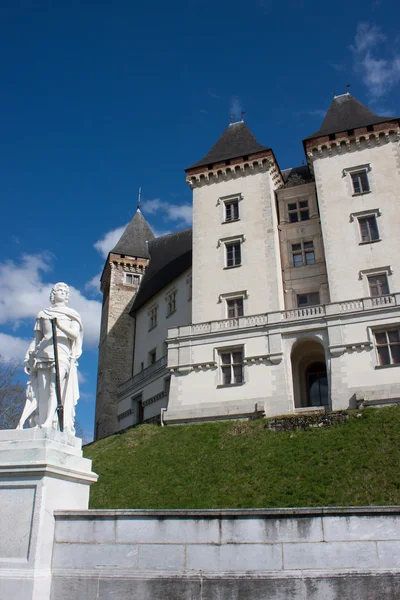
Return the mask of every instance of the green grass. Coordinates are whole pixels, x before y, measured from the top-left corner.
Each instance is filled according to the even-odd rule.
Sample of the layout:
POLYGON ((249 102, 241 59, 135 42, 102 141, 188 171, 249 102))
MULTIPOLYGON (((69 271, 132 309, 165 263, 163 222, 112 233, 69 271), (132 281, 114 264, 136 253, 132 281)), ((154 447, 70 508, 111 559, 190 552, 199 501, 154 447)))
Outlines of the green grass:
POLYGON ((400 407, 363 410, 361 418, 351 418, 345 423, 323 428, 311 428, 305 431, 277 432, 268 429, 265 420, 206 423, 161 427, 153 425, 144 425, 94 443, 84 448, 84 456, 93 459, 93 470, 99 474, 99 481, 91 487, 90 507, 97 508, 239 508, 338 505, 387 505, 400 504, 400 407))

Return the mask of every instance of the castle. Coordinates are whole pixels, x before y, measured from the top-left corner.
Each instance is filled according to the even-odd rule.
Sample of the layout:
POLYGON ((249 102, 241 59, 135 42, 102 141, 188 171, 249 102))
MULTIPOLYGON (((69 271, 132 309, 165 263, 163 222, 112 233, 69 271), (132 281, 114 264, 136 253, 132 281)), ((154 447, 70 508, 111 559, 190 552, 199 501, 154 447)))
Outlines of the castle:
POLYGON ((156 238, 139 209, 106 261, 101 280, 103 299, 96 408, 95 439, 143 422, 180 423, 195 420, 238 418, 355 407, 358 403, 373 404, 398 402, 400 393, 400 323, 400 209, 400 118, 379 117, 348 93, 334 98, 319 130, 303 141, 307 165, 281 171, 271 148, 259 144, 243 121, 230 124, 205 157, 185 170, 187 181, 193 191, 193 228, 156 238))

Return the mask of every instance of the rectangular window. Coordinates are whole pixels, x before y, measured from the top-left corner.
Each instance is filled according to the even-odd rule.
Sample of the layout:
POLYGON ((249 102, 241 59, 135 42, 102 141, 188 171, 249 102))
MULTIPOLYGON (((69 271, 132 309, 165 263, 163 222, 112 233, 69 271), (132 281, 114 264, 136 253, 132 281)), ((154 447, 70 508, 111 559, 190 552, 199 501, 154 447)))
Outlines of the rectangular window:
POLYGON ((231 385, 243 383, 243 349, 236 349, 220 353, 221 369, 221 377, 222 385, 231 385))
POLYGON ((379 275, 369 276, 368 279, 370 294, 373 297, 381 296, 384 295, 389 294, 389 289, 388 282, 386 274, 381 274, 379 275))
POLYGON ((149 311, 149 330, 154 328, 157 324, 158 308, 158 306, 153 306, 149 311))
POLYGON ((190 275, 187 279, 187 300, 190 301, 192 300, 192 276, 190 275))
POLYGON ((308 241, 306 242, 302 242, 291 245, 292 250, 293 262, 293 266, 296 267, 315 264, 315 254, 314 250, 313 241, 308 241))
POLYGON ((368 177, 366 169, 355 173, 351 173, 351 176, 354 194, 360 194, 365 193, 370 191, 368 177))
POLYGON ((225 202, 225 222, 233 221, 239 219, 239 204, 238 200, 231 200, 225 202))
POLYGON ((140 276, 136 274, 130 273, 125 273, 125 284, 127 285, 131 285, 133 286, 138 284, 140 279, 140 276))
POLYGON ((150 351, 148 355, 148 360, 149 366, 155 363, 156 361, 156 349, 154 349, 150 351))
POLYGON ((393 330, 388 330, 379 332, 375 332, 375 338, 378 356, 379 364, 381 365, 400 364, 400 331, 398 328, 393 330))
POLYGON ((320 304, 320 299, 319 292, 315 292, 313 293, 303 294, 297 295, 297 304, 299 308, 309 306, 315 306, 320 304))
POLYGON ((234 318, 243 316, 243 298, 236 298, 234 299, 229 299, 226 301, 227 305, 227 317, 230 318, 234 318))
POLYGON ((366 217, 359 217, 358 219, 360 230, 361 238, 362 242, 371 242, 379 239, 379 233, 377 225, 376 216, 368 216, 366 217))
POLYGON ((288 219, 290 223, 293 223, 301 221, 309 220, 309 211, 308 200, 299 201, 293 202, 288 204, 288 219))
POLYGON ((168 294, 166 298, 167 304, 167 316, 169 316, 172 314, 176 311, 176 292, 174 289, 174 291, 168 294))
POLYGON ((226 244, 226 266, 229 267, 237 266, 241 265, 241 242, 234 242, 232 243, 226 244))

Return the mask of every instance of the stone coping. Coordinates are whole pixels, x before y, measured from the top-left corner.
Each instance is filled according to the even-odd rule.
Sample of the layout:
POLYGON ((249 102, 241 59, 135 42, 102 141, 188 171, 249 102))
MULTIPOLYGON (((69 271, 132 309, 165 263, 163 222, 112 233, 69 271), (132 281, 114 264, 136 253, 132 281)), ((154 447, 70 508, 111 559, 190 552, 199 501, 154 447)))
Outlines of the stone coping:
POLYGON ((86 519, 127 517, 134 518, 140 517, 157 518, 167 517, 172 518, 218 518, 222 517, 235 518, 244 518, 248 517, 259 518, 288 518, 300 516, 305 517, 332 516, 351 516, 400 515, 400 506, 345 506, 343 507, 303 507, 263 509, 180 509, 106 509, 72 510, 55 510, 54 514, 56 518, 86 519))

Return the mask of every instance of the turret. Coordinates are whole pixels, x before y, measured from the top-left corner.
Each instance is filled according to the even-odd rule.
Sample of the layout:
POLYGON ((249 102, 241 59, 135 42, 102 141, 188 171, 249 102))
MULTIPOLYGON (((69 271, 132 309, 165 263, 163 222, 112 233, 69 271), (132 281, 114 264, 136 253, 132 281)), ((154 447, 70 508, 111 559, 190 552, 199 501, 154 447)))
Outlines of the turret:
POLYGON ((139 207, 133 218, 126 228, 115 247, 109 253, 101 278, 101 290, 103 298, 99 353, 95 425, 94 437, 98 439, 118 431, 117 412, 117 387, 132 376, 135 331, 133 318, 129 314, 131 307, 149 260, 147 242, 155 238, 139 207))

